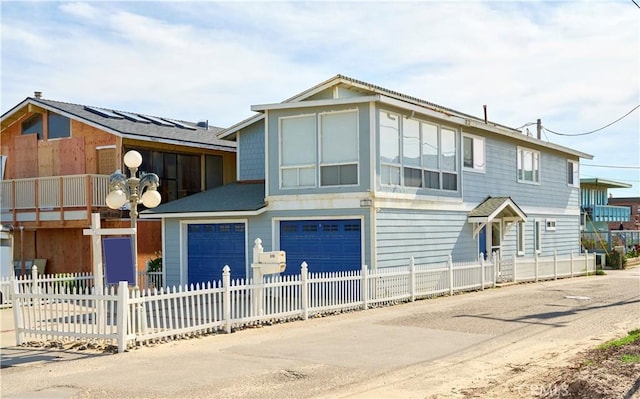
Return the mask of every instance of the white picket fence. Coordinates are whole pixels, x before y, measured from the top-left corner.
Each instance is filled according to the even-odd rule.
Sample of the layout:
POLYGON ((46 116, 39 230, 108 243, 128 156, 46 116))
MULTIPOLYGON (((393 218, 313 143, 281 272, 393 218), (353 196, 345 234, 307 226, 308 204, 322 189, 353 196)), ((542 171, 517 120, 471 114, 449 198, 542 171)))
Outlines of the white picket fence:
MULTIPOLYGON (((225 267, 221 281, 194 286, 139 290, 128 288, 126 281, 97 293, 94 286, 70 290, 56 280, 44 280, 35 273, 30 280, 12 279, 16 341, 18 345, 35 340, 67 339, 98 340, 117 347, 119 352, 133 346, 157 341, 213 332, 227 332, 250 325, 296 319, 305 319, 315 314, 360 309, 471 290, 480 290, 495 286, 500 269, 497 261, 493 263, 478 262, 454 264, 451 260, 443 265, 415 265, 413 258, 406 267, 371 270, 365 265, 360 270, 334 273, 308 273, 306 262, 301 265, 301 274, 289 276, 266 276, 263 281, 232 280, 229 267, 225 267)), ((587 255, 573 256, 568 259, 553 257, 554 270, 564 270, 566 261, 571 262, 570 276, 583 275, 595 271, 595 257, 587 255)), ((537 258, 538 279, 566 276, 564 272, 549 277, 547 259, 537 258)), ((524 261, 517 261, 514 276, 529 279, 524 261)))

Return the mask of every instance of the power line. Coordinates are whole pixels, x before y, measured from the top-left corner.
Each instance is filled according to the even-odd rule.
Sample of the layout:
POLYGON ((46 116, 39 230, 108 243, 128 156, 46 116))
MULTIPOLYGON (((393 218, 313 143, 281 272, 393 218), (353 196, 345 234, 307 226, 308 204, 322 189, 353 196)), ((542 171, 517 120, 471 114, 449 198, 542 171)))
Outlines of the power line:
POLYGON ((640 169, 640 166, 625 166, 611 165, 607 165, 589 164, 582 163, 579 165, 583 166, 600 167, 605 168, 609 168, 628 169, 640 169))
POLYGON ((592 134, 602 130, 618 122, 626 117, 634 111, 639 108, 640 108, 640 105, 637 105, 623 116, 608 124, 600 128, 590 131, 582 133, 572 134, 560 133, 549 129, 545 127, 543 127, 543 129, 553 134, 564 136, 580 136, 592 134))
POLYGON ((634 0, 630 0, 639 8, 640 8, 640 5, 634 0))

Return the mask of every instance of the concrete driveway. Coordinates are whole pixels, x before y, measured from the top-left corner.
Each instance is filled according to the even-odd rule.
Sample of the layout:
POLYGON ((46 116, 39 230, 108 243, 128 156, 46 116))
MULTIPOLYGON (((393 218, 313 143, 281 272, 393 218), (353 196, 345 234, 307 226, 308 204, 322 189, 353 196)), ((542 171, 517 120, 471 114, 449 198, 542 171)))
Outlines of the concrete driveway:
POLYGON ((107 355, 78 351, 37 350, 13 347, 11 310, 1 310, 2 398, 212 398, 365 397, 459 397, 460 388, 472 385, 480 378, 500 380, 499 370, 507 365, 539 358, 557 358, 640 327, 640 268, 623 271, 611 271, 606 275, 518 285, 376 309, 244 330, 229 334, 212 335, 142 348, 118 355, 107 355))

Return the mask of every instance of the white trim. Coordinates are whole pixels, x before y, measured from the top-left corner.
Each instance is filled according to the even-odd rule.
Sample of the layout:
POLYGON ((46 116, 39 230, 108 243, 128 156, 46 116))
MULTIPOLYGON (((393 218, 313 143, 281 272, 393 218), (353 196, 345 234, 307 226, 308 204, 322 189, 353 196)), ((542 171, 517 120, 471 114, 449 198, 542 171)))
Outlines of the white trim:
POLYGON ((573 164, 573 172, 572 174, 575 178, 573 183, 569 183, 567 180, 567 186, 574 188, 580 188, 580 165, 579 161, 569 160, 567 160, 567 166, 566 164, 567 170, 566 177, 568 180, 569 164, 573 164))
POLYGON ((264 207, 254 211, 236 211, 214 212, 198 212, 176 213, 169 213, 139 214, 139 218, 144 219, 150 219, 165 218, 169 219, 192 218, 210 218, 225 217, 256 216, 265 212, 268 208, 264 207))
POLYGON ((462 137, 461 144, 461 162, 463 171, 467 171, 477 173, 486 173, 487 154, 486 149, 486 138, 481 136, 471 134, 463 132, 461 132, 462 137), (475 147, 474 142, 475 144, 476 139, 482 143, 483 153, 483 162, 482 167, 475 167, 475 157, 472 160, 473 167, 466 167, 464 164, 464 140, 465 136, 472 139, 472 146, 475 147))
MULTIPOLYGON (((516 166, 517 182, 520 183, 536 185, 540 185, 542 180, 542 162, 541 155, 540 151, 536 150, 526 147, 521 146, 517 146, 516 157, 516 166), (532 164, 534 176, 537 170, 537 179, 531 180, 524 179, 520 174, 520 161, 524 162, 524 152, 522 159, 520 155, 521 151, 526 152, 531 152, 532 158, 532 164), (537 155, 537 168, 535 168, 535 155, 537 155)), ((524 172, 524 167, 522 169, 524 172)))
POLYGON ((534 219, 533 224, 533 249, 536 254, 541 254, 542 250, 542 220, 538 219, 534 219))
POLYGON ((304 108, 319 107, 352 104, 357 104, 366 103, 372 101, 376 101, 380 100, 380 95, 371 95, 369 96, 355 97, 332 99, 314 100, 310 100, 292 103, 291 102, 264 104, 252 105, 250 110, 258 112, 272 110, 278 110, 296 108, 304 108))
POLYGON ((103 146, 96 146, 95 149, 97 150, 112 149, 116 149, 116 145, 105 145, 103 146))
POLYGON ((516 229, 516 254, 519 256, 524 256, 526 252, 526 221, 520 221, 516 223, 517 228, 516 229))
MULTIPOLYGON (((265 171, 264 169, 265 177, 265 197, 269 195, 270 174, 269 173, 270 164, 269 159, 270 159, 269 154, 269 124, 268 111, 264 117, 264 147, 265 155, 264 153, 265 171)), ((279 153, 279 148, 277 149, 278 153, 279 153)), ((239 168, 238 169, 238 173, 240 173, 239 168)))
POLYGON ((556 231, 556 219, 551 219, 549 218, 545 220, 545 231, 556 231))

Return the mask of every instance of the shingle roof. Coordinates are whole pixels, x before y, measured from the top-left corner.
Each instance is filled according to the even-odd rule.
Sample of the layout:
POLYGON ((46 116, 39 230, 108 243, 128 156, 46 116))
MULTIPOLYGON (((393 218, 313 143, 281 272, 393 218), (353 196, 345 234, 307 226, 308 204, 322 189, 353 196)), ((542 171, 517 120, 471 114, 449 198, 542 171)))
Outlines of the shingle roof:
POLYGON ((488 197, 488 198, 468 213, 468 218, 484 218, 497 217, 496 212, 505 216, 526 216, 514 201, 509 197, 488 197))
POLYGON ((142 214, 164 215, 169 214, 200 213, 256 211, 266 206, 265 199, 265 186, 264 182, 236 182, 221 186, 199 193, 163 204, 156 208, 143 211, 142 214))
MULTIPOLYGON (((108 115, 114 111, 109 109, 94 107, 45 99, 29 97, 25 101, 3 115, 3 119, 20 108, 29 103, 46 108, 73 118, 74 117, 84 122, 131 139, 147 141, 162 141, 182 145, 203 147, 231 151, 235 151, 236 143, 228 140, 218 139, 217 134, 222 128, 211 126, 206 129, 192 122, 155 117, 158 120, 169 121, 168 126, 155 123, 151 120, 147 123, 132 120, 122 115, 111 117, 98 113, 105 110, 108 115), (98 111, 91 111, 91 108, 98 111)), ((128 111, 127 113, 138 116, 155 118, 149 115, 139 114, 128 111)))

